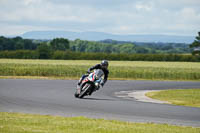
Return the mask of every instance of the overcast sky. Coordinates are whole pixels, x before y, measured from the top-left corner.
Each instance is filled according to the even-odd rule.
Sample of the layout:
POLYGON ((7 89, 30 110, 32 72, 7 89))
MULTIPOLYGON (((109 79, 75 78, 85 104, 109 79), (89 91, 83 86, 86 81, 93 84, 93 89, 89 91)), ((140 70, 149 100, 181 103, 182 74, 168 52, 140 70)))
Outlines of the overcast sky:
POLYGON ((19 35, 29 31, 53 30, 72 31, 76 31, 80 32, 85 31, 94 31, 111 33, 116 34, 157 34, 180 35, 189 35, 196 36, 198 31, 200 31, 200 0, 0 0, 0 35, 19 35))

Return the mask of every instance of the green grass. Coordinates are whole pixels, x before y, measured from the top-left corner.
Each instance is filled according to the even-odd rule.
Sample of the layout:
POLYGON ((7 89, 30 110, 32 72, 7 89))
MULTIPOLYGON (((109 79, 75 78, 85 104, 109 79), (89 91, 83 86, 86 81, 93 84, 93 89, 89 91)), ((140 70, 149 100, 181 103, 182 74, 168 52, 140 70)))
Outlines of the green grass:
POLYGON ((179 89, 177 90, 166 90, 155 92, 150 92, 146 94, 146 96, 156 99, 164 101, 167 101, 173 104, 178 105, 187 106, 196 107, 200 107, 200 89, 179 89))
POLYGON ((113 120, 93 119, 91 119, 83 117, 61 117, 57 116, 39 115, 24 114, 14 113, 10 113, 0 112, 0 132, 3 133, 198 133, 200 132, 200 128, 190 127, 177 126, 165 124, 142 123, 134 123, 117 121, 113 120))
MULTIPOLYGON (((161 80, 193 80, 200 81, 200 63, 186 62, 154 62, 134 61, 110 61, 110 67, 109 65, 110 72, 109 79, 140 79, 161 80)), ((90 67, 100 62, 101 61, 71 60, 32 60, 10 59, 0 59, 0 76, 33 76, 37 77, 39 76, 43 77, 66 78, 78 78, 90 67)))

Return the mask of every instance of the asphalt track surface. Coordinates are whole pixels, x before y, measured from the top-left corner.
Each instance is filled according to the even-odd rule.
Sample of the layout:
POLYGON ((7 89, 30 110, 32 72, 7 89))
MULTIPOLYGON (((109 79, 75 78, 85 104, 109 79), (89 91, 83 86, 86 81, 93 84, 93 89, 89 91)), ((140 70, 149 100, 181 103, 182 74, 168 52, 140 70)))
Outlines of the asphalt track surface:
POLYGON ((74 94, 77 81, 75 80, 35 80, 13 79, 0 79, 0 111, 5 112, 16 112, 29 113, 50 115, 73 116, 84 116, 92 118, 100 118, 107 119, 128 121, 133 122, 147 122, 164 123, 180 125, 187 126, 193 126, 200 127, 200 108, 188 107, 171 105, 167 104, 162 104, 139 102, 132 98, 120 98, 115 95, 116 92, 125 91, 149 90, 164 89, 179 89, 200 88, 200 82, 190 82, 154 81, 113 81, 109 80, 105 86, 91 96, 86 97, 83 99, 78 99, 74 98, 74 94))

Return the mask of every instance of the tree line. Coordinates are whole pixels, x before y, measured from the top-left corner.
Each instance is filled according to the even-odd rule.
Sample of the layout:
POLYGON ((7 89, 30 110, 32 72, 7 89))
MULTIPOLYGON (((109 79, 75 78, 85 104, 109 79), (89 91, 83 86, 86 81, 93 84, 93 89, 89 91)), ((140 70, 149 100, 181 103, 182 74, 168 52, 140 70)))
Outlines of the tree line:
POLYGON ((27 39, 23 39, 20 37, 11 38, 7 38, 2 36, 0 36, 0 51, 7 50, 20 50, 18 49, 22 50, 20 49, 29 50, 35 50, 37 48, 37 44, 32 41, 33 40, 27 39))
MULTIPOLYGON (((0 40, 0 58, 7 58, 30 59, 69 59, 92 60, 98 60, 102 59, 115 60, 143 61, 188 61, 195 62, 200 61, 199 56, 193 56, 190 54, 177 54, 180 53, 186 53, 191 52, 191 49, 198 46, 199 38, 200 37, 196 37, 196 39, 191 45, 167 43, 163 44, 153 43, 146 44, 148 43, 136 43, 110 40, 98 41, 100 42, 82 40, 78 39, 71 41, 67 39, 61 38, 56 38, 52 40, 36 40, 24 39, 20 37, 10 38, 2 37, 1 35, 0 40), (179 52, 175 51, 178 49, 179 52), (182 49, 182 52, 179 50, 182 49)), ((198 55, 198 50, 194 53, 198 55)))
POLYGON ((96 52, 111 53, 115 53, 144 54, 160 54, 162 53, 167 54, 171 54, 190 53, 193 51, 192 50, 189 46, 189 44, 179 43, 149 43, 118 41, 113 40, 109 39, 101 41, 90 41, 77 39, 73 41, 67 40, 69 39, 60 38, 56 38, 52 40, 45 40, 47 41, 41 40, 37 40, 23 39, 20 37, 10 38, 0 37, 0 51, 7 50, 34 50, 38 49, 42 47, 41 45, 46 45, 43 47, 47 47, 53 51, 60 50, 62 51, 69 50, 76 52, 96 52))
POLYGON ((96 42, 94 41, 90 41, 77 39, 73 41, 70 41, 70 50, 78 52, 95 52, 114 53, 123 53, 136 54, 134 53, 143 54, 170 54, 174 53, 178 54, 185 53, 191 53, 192 49, 189 46, 189 44, 179 43, 148 43, 136 42, 118 41, 113 40, 109 39, 101 41, 96 42))
POLYGON ((46 59, 65 60, 101 60, 105 59, 109 60, 133 61, 172 61, 191 62, 199 62, 200 60, 199 56, 188 55, 180 54, 129 54, 123 53, 119 54, 113 53, 91 53, 66 51, 58 51, 50 52, 45 52, 47 49, 44 48, 43 51, 31 50, 26 50, 6 51, 1 51, 0 54, 0 58, 20 59, 46 59))

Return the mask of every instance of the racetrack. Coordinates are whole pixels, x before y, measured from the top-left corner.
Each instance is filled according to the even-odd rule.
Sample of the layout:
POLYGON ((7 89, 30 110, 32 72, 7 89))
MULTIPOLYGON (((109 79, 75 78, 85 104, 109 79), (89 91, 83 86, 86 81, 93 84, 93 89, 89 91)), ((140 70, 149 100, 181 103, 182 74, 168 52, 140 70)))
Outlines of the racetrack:
POLYGON ((136 101, 135 99, 131 98, 120 98, 115 96, 115 92, 126 91, 148 90, 165 89, 181 89, 200 88, 200 82, 191 82, 159 81, 108 81, 106 85, 97 92, 91 96, 84 99, 78 99, 74 98, 74 94, 77 81, 73 80, 34 80, 12 79, 0 79, 0 111, 11 112, 15 112, 47 114, 51 115, 74 116, 85 116, 93 118, 99 118, 121 120, 135 122, 149 122, 164 123, 188 126, 195 126, 200 127, 200 108, 187 107, 164 104, 148 103, 136 101))

